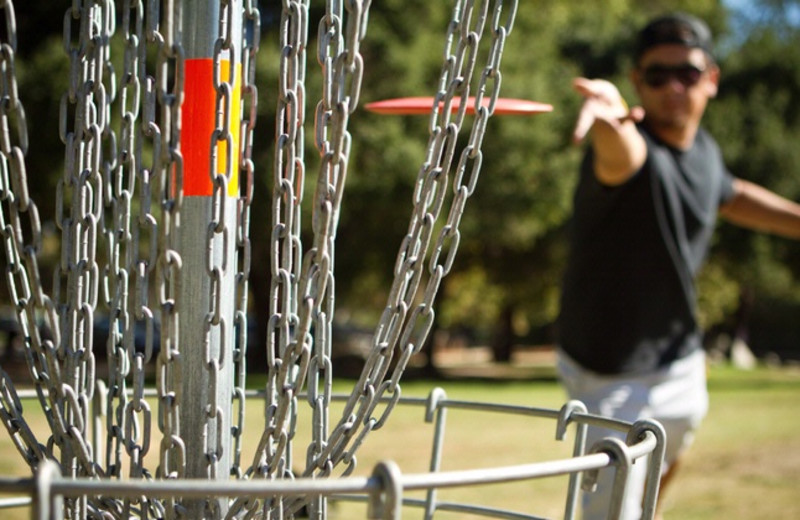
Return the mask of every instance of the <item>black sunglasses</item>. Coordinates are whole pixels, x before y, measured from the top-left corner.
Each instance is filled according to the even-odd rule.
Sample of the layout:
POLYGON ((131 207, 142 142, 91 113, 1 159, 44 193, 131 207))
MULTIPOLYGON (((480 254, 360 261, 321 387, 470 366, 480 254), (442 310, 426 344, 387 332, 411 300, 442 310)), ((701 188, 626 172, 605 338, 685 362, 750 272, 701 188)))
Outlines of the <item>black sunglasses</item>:
POLYGON ((661 65, 657 64, 646 67, 643 71, 643 81, 649 86, 655 88, 661 87, 667 84, 672 79, 677 79, 684 87, 690 87, 697 84, 705 71, 691 64, 686 63, 674 66, 661 65))

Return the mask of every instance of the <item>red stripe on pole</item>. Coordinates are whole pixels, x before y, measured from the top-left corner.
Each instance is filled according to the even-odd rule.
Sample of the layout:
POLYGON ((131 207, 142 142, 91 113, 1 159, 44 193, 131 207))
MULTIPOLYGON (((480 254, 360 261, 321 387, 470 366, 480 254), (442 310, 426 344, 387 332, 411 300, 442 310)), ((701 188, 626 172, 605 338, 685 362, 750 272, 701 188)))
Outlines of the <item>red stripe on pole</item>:
POLYGON ((181 115, 181 146, 184 162, 183 190, 185 196, 211 196, 213 192, 212 177, 230 171, 231 175, 228 185, 228 196, 238 196, 239 146, 240 125, 238 119, 241 101, 239 65, 232 79, 229 74, 230 66, 227 60, 221 62, 221 80, 233 83, 232 99, 230 104, 231 112, 227 117, 235 116, 231 119, 230 128, 233 148, 231 156, 232 163, 228 169, 227 141, 223 140, 216 143, 216 172, 210 172, 211 166, 212 138, 215 127, 217 95, 213 85, 213 60, 209 58, 186 59, 184 70, 184 98, 181 115))

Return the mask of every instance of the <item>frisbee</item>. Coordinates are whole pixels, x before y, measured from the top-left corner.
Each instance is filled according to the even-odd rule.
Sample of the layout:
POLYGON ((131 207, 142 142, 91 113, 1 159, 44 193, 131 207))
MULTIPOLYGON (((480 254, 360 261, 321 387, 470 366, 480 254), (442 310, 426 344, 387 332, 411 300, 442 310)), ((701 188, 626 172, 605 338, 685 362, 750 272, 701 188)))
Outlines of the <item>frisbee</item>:
MULTIPOLYGON (((404 97, 367 103, 364 109, 379 114, 409 115, 428 114, 432 111, 435 97, 404 97)), ((531 115, 551 112, 553 109, 552 105, 528 100, 509 98, 497 98, 495 105, 494 114, 501 115, 531 115)), ((466 114, 475 114, 475 97, 469 97, 466 109, 466 114)), ((460 98, 454 98, 451 107, 452 111, 456 112, 460 105, 460 98)), ((482 105, 488 107, 490 99, 484 98, 482 105)))

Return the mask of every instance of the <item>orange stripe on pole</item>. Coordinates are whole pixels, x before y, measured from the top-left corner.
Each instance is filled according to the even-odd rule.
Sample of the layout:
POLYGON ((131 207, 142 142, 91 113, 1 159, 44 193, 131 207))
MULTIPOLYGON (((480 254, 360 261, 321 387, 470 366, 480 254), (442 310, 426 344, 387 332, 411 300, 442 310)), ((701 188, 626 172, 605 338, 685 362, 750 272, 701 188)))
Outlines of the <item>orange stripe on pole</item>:
POLYGON ((212 136, 215 129, 216 113, 216 92, 213 85, 213 60, 209 58, 186 59, 184 71, 185 78, 184 89, 184 98, 181 115, 181 148, 183 153, 184 167, 183 189, 186 196, 211 196, 213 192, 212 178, 218 174, 231 173, 228 185, 228 196, 238 196, 239 153, 240 133, 239 117, 241 102, 241 66, 237 63, 235 76, 230 78, 230 63, 226 60, 221 61, 221 81, 233 82, 232 95, 229 118, 233 149, 231 156, 232 163, 228 169, 228 142, 224 140, 214 143, 216 147, 216 171, 209 172, 212 146, 212 136))

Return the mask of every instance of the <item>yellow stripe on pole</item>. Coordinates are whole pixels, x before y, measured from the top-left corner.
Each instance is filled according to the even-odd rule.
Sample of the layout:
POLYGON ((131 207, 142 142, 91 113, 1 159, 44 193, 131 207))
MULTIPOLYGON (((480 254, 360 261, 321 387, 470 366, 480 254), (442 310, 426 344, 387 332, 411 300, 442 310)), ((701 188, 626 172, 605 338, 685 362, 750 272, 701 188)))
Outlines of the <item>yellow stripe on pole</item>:
POLYGON ((238 197, 240 133, 239 117, 241 104, 241 65, 237 62, 235 74, 231 78, 230 71, 230 63, 227 59, 220 62, 221 81, 231 82, 233 87, 230 103, 230 113, 225 115, 228 119, 233 150, 228 154, 228 140, 224 139, 215 143, 211 142, 216 125, 216 117, 217 93, 213 85, 213 60, 209 58, 186 59, 184 72, 185 76, 184 98, 181 115, 181 145, 184 161, 184 170, 183 187, 185 196, 211 196, 213 192, 213 179, 216 175, 230 173, 227 196, 238 197), (209 172, 212 144, 216 146, 216 171, 209 172), (227 165, 230 156, 231 165, 227 165))

